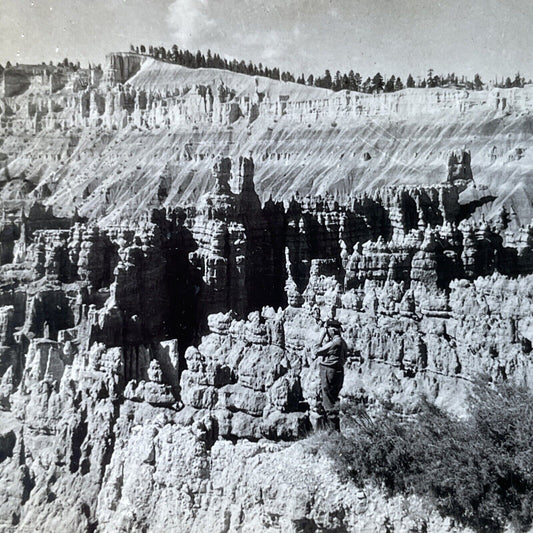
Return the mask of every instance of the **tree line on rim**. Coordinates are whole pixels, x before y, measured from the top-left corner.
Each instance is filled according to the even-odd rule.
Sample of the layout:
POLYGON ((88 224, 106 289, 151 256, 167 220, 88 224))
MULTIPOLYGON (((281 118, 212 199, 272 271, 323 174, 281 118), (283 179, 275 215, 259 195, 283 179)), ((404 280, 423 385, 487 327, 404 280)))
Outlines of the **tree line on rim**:
MULTIPOLYGON (((408 88, 425 88, 442 87, 463 88, 469 90, 481 90, 488 86, 477 73, 471 81, 465 76, 458 77, 454 73, 445 75, 434 75, 433 69, 429 69, 425 78, 418 76, 416 81, 410 73, 405 83, 401 78, 393 75, 388 78, 378 72, 372 77, 367 77, 364 81, 359 73, 352 70, 346 74, 338 71, 332 76, 330 70, 325 70, 324 76, 315 76, 311 73, 307 78, 302 74, 296 78, 292 73, 254 63, 241 60, 223 58, 218 54, 213 54, 208 50, 206 56, 200 51, 193 53, 188 50, 180 50, 176 44, 168 51, 163 47, 148 46, 148 50, 144 45, 136 46, 130 45, 130 50, 137 53, 146 54, 157 59, 177 64, 191 68, 216 68, 250 75, 267 77, 276 80, 298 83, 304 85, 330 89, 334 91, 348 90, 366 93, 393 92, 408 88)), ((512 78, 503 78, 490 85, 500 88, 524 87, 526 80, 518 73, 512 78)), ((79 61, 73 64, 66 58, 61 62, 57 62, 57 67, 69 69, 75 71, 81 69, 79 61)), ((6 69, 14 68, 8 60, 4 68, 0 64, 0 75, 6 69)), ((49 67, 53 67, 54 63, 50 62, 49 67)), ((101 69, 101 65, 97 65, 96 69, 101 69)), ((43 61, 42 66, 48 66, 43 61)))
MULTIPOLYGON (((311 74, 306 78, 303 73, 297 77, 287 71, 280 71, 279 67, 270 68, 261 64, 234 59, 230 60, 208 50, 206 56, 199 50, 195 53, 185 49, 180 49, 175 43, 168 51, 163 47, 130 45, 130 50, 137 53, 146 54, 157 59, 177 64, 191 68, 216 68, 244 74, 267 77, 276 80, 298 83, 304 85, 330 89, 334 91, 348 90, 369 93, 384 92, 388 93, 397 91, 407 88, 455 87, 470 90, 482 90, 486 85, 481 79, 480 74, 475 74, 474 79, 470 80, 465 76, 458 77, 453 73, 445 75, 435 75, 433 69, 429 69, 425 78, 419 76, 416 81, 410 73, 405 82, 400 78, 394 75, 387 78, 378 72, 372 77, 363 78, 359 73, 352 70, 348 73, 342 73, 338 70, 333 76, 329 70, 325 70, 324 76, 315 76, 311 74)), ((518 72, 513 79, 508 77, 500 83, 496 82, 495 86, 500 88, 523 87, 526 80, 518 72)))

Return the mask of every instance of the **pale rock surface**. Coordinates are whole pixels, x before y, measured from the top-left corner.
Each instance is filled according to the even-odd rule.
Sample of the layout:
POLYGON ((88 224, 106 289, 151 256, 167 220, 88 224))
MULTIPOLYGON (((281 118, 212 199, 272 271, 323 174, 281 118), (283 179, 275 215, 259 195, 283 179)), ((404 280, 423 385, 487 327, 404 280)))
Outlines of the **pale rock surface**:
POLYGON ((105 72, 53 77, 58 73, 25 71, 4 78, 1 129, 7 165, 1 175, 0 274, 0 525, 5 531, 224 531, 456 531, 456 525, 440 517, 422 497, 388 498, 376 487, 354 487, 336 474, 317 428, 321 414, 316 346, 326 319, 335 317, 342 323, 349 352, 341 397, 373 407, 384 400, 409 414, 422 394, 441 407, 462 416, 471 380, 482 372, 494 380, 533 386, 533 227, 519 225, 530 220, 532 210, 522 183, 530 168, 530 152, 517 146, 528 118, 531 88, 472 93, 453 90, 406 91, 375 96, 341 93, 207 69, 190 70, 134 54, 110 55, 105 72), (412 141, 400 146, 392 136, 399 127, 412 141))

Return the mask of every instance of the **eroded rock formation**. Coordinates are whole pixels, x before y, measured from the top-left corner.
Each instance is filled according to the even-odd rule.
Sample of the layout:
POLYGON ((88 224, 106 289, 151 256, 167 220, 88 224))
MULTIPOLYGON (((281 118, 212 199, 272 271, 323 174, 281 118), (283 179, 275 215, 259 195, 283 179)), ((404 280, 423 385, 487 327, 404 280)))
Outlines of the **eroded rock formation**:
MULTIPOLYGON (((451 162, 452 181, 431 187, 391 187, 339 200, 330 195, 307 197, 296 195, 285 204, 271 200, 262 205, 255 190, 253 159, 220 157, 214 164, 210 191, 194 206, 154 209, 146 219, 99 226, 75 218, 59 218, 35 204, 29 211, 6 211, 1 223, 0 350, 0 476, 4 481, 0 519, 14 529, 41 522, 47 532, 57 523, 75 530, 157 529, 169 524, 181 531, 200 531, 217 519, 222 532, 249 527, 320 531, 350 530, 385 518, 364 504, 365 495, 335 479, 339 500, 331 501, 320 488, 306 486, 306 475, 320 485, 327 471, 327 459, 321 454, 313 471, 313 452, 300 441, 316 427, 321 416, 317 361, 312 354, 324 320, 332 315, 342 322, 349 351, 343 396, 370 404, 386 397, 408 411, 420 393, 459 413, 471 379, 479 373, 532 386, 533 230, 529 227, 518 230, 468 219, 458 200, 470 181, 464 160, 459 173, 451 162), (279 493, 277 468, 296 460, 293 495, 279 493), (264 467, 261 492, 251 477, 239 486, 238 476, 264 467), (232 507, 238 492, 238 509, 232 507)), ((449 527, 426 509, 416 531, 449 527)), ((393 512, 396 502, 380 503, 393 512)), ((173 186, 166 176, 162 188, 173 186)))

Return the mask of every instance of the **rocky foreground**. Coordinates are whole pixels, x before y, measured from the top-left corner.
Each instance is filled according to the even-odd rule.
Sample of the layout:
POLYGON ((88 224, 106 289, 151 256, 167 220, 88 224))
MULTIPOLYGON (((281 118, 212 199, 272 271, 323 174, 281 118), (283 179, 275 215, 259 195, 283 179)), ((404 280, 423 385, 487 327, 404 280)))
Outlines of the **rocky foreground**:
MULTIPOLYGON (((518 224, 531 207, 515 210, 491 189, 476 186, 476 154, 464 149, 446 151, 430 180, 360 191, 301 166, 311 196, 292 187, 290 173, 269 183, 267 174, 286 164, 296 173, 291 154, 267 150, 253 160, 241 139, 229 140, 233 126, 245 136, 253 124, 294 124, 285 139, 276 125, 267 133, 281 146, 308 128, 307 119, 338 116, 338 110, 318 111, 316 101, 284 106, 279 102, 235 100, 244 85, 218 100, 200 85, 182 95, 150 94, 148 69, 159 68, 164 79, 171 66, 113 57, 102 81, 111 85, 104 100, 95 87, 60 86, 77 80, 46 79, 52 91, 46 107, 41 96, 21 109, 29 88, 4 77, 4 160, 0 240, 0 523, 4 531, 221 531, 345 532, 354 531, 457 531, 421 497, 387 498, 375 486, 355 487, 336 472, 319 428, 321 417, 317 362, 312 355, 325 319, 334 315, 342 322, 349 351, 343 397, 370 407, 386 400, 408 414, 421 395, 461 417, 471 382, 478 374, 532 386, 533 296, 533 227, 518 224), (193 151, 177 140, 182 128, 199 139, 193 151), (189 174, 193 165, 210 171, 204 178, 189 174), (260 199, 256 183, 275 194, 260 199), (209 139, 212 131, 213 144, 204 153, 199 147, 209 139), (176 148, 170 164, 163 156, 171 146, 176 148), (153 157, 153 167, 135 158, 153 157), (211 151, 220 144, 230 146, 229 150, 211 151)), ((491 121, 528 122, 527 91, 508 97, 524 116, 507 116, 500 96, 491 121)), ((315 136, 300 142, 298 160, 308 151, 320 166, 315 136)), ((467 114, 465 95, 445 97, 446 106, 467 114)), ((370 97, 360 112, 368 117, 389 100, 370 97)), ((505 157, 517 176, 526 156, 514 150, 505 157)), ((357 148, 351 161, 371 165, 375 152, 357 148)), ((356 107, 344 108, 346 124, 358 123, 356 107)), ((309 128, 322 136, 324 122, 309 128)), ((399 106, 409 96, 393 95, 399 106)))

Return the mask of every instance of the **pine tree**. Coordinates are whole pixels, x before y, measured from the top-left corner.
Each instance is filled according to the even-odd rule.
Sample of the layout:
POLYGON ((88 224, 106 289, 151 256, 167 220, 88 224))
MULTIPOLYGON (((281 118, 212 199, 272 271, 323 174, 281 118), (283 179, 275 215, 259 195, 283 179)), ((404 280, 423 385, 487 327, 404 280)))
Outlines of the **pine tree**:
POLYGON ((324 78, 322 80, 322 87, 326 88, 327 89, 331 89, 332 87, 332 80, 331 76, 330 71, 326 69, 325 72, 324 78))
POLYGON ((411 74, 409 74, 407 80, 406 84, 407 88, 414 88, 415 86, 415 82, 411 74))
POLYGON ((307 85, 309 86, 313 86, 314 84, 314 76, 311 74, 310 74, 307 79, 307 85))
POLYGON ((399 91, 403 89, 404 87, 400 77, 398 77, 395 82, 394 89, 395 91, 399 91))
POLYGON ((355 90, 360 91, 362 86, 362 79, 361 75, 357 72, 356 71, 355 78, 355 90))
POLYGON ((476 73, 474 77, 474 86, 475 90, 482 90, 483 88, 483 83, 478 73, 476 73))
POLYGON ((432 88, 430 87, 434 87, 433 72, 434 72, 432 68, 431 67, 428 71, 426 81, 426 86, 432 88))
POLYGON ((342 77, 340 71, 337 71, 335 75, 334 79, 332 83, 332 89, 335 91, 340 91, 342 87, 342 77))
POLYGON ((393 76, 387 80, 387 81, 384 88, 384 92, 385 92, 389 93, 394 91, 394 88, 396 79, 394 75, 393 76))
POLYGON ((522 79, 519 72, 515 75, 515 77, 512 84, 513 87, 517 87, 519 88, 523 86, 522 81, 522 79))
POLYGON ((356 83, 355 75, 353 70, 350 70, 348 74, 348 89, 354 91, 358 90, 357 81, 356 83))
POLYGON ((196 54, 195 63, 196 61, 197 68, 200 68, 205 66, 205 59, 203 55, 199 49, 196 54))
POLYGON ((144 54, 146 53, 146 49, 144 45, 141 45, 140 47, 140 51, 143 55, 144 54))
POLYGON ((372 83, 371 88, 372 92, 382 92, 384 87, 384 84, 382 75, 378 72, 379 73, 376 73, 372 80, 372 83))
POLYGON ((342 89, 345 90, 349 90, 350 88, 350 84, 348 76, 345 74, 343 74, 342 79, 342 89))

